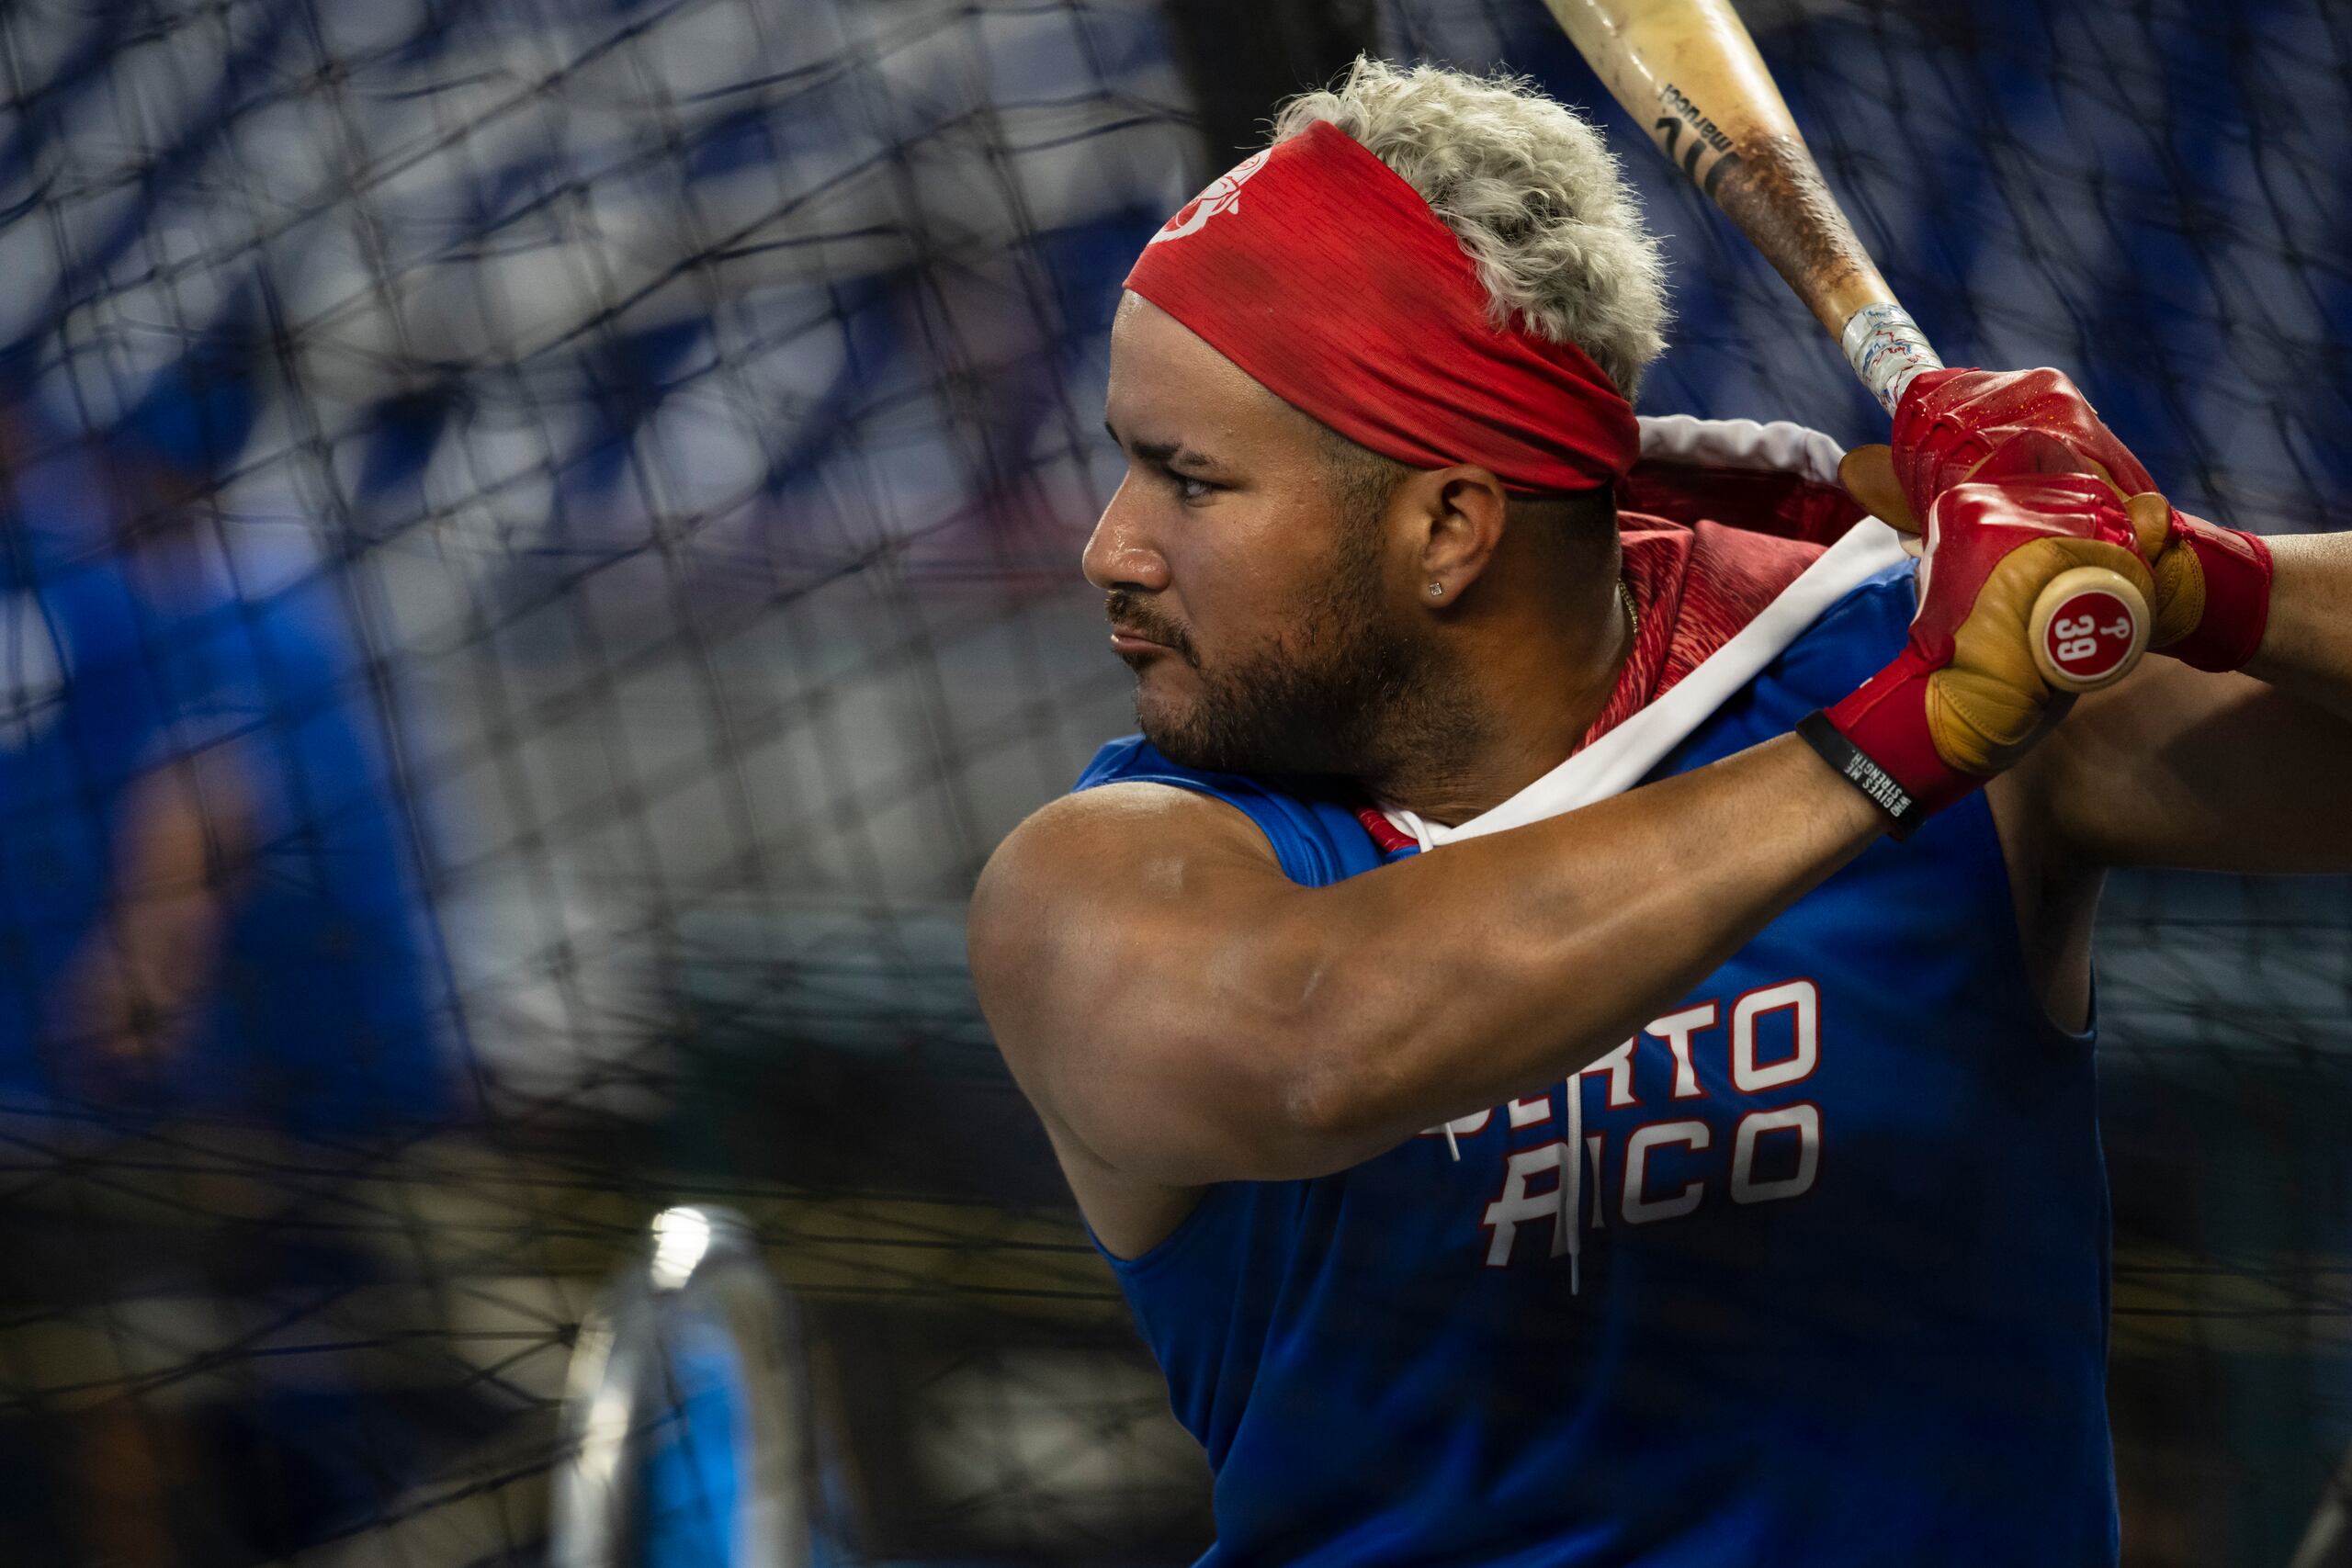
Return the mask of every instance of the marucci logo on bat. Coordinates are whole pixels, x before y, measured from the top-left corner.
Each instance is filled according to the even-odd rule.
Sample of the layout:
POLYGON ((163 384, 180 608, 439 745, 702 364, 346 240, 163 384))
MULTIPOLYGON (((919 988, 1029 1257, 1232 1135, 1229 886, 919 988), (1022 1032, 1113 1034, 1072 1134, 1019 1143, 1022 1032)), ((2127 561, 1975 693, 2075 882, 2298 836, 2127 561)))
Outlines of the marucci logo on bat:
POLYGON ((1712 198, 1715 186, 1725 171, 1739 161, 1739 154, 1732 150, 1730 138, 1676 85, 1668 82, 1659 91, 1659 103, 1672 113, 1655 121, 1652 131, 1669 159, 1676 159, 1682 133, 1687 129, 1690 134, 1689 147, 1679 158, 1684 172, 1712 198), (1700 173, 1701 161, 1711 152, 1715 155, 1703 175, 1700 173))
POLYGON ((1673 110, 1682 123, 1688 124, 1699 138, 1719 153, 1730 152, 1730 139, 1675 85, 1669 82, 1660 91, 1660 101, 1673 110))

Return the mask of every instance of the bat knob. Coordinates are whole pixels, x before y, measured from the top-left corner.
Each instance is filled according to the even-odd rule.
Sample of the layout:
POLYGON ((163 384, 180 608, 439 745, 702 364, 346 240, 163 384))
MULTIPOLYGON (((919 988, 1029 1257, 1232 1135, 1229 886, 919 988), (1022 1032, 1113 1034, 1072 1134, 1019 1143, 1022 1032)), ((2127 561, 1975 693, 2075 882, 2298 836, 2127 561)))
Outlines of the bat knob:
POLYGON ((2119 681, 2134 668, 2146 648, 2150 620, 2148 605, 2138 587, 2119 572, 2105 567, 2081 566, 2060 573, 2037 596, 2029 626, 2032 656, 2045 682, 2057 690, 2080 693, 2098 690, 2119 681))

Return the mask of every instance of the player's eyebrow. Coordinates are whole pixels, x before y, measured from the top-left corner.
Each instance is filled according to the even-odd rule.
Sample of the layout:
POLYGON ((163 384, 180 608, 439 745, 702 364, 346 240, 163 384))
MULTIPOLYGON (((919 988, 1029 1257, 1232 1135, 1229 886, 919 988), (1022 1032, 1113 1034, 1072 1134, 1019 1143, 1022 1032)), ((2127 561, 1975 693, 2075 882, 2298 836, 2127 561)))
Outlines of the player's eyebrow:
POLYGON ((1216 469, 1222 466, 1213 456, 1175 442, 1128 442, 1123 439, 1114 425, 1106 419, 1104 427, 1114 442, 1142 459, 1170 468, 1216 469))

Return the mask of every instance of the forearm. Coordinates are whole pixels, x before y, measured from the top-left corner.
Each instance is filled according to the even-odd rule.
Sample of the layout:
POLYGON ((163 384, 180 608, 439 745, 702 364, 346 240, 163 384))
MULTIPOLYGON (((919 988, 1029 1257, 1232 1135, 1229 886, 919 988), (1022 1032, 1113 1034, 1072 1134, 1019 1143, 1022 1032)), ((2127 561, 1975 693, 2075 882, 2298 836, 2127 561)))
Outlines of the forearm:
POLYGON ((66 972, 63 1003, 68 1032, 120 1055, 150 1055, 171 1050, 187 1028, 213 979, 227 925, 232 866, 243 860, 245 840, 242 790, 228 769, 190 767, 159 769, 137 781, 126 794, 105 919, 66 972))
POLYGON ((187 766, 158 770, 132 787, 125 805, 127 825, 118 854, 117 942, 133 977, 155 999, 180 1006, 209 982, 224 931, 231 865, 244 854, 242 792, 231 769, 187 766))
POLYGON ((157 892, 122 904, 107 935, 119 965, 119 981, 129 988, 135 1011, 153 1016, 164 1029, 184 1019, 211 982, 227 922, 222 897, 216 890, 198 888, 157 892))
POLYGON ((1379 1152, 1418 1130, 1530 1091, 1587 1066, 1677 1000, 1796 899, 1846 863, 1885 829, 1885 817, 1794 737, 1782 737, 1728 760, 1523 829, 1460 842, 1327 888, 1294 909, 1292 940, 1315 955, 1303 968, 1295 1109, 1302 1123, 1329 1137, 1339 1165, 1379 1152))
POLYGON ((2342 717, 2352 720, 2352 533, 2269 537, 2274 571, 2268 612, 2258 653, 2245 667, 2248 673, 2342 717))

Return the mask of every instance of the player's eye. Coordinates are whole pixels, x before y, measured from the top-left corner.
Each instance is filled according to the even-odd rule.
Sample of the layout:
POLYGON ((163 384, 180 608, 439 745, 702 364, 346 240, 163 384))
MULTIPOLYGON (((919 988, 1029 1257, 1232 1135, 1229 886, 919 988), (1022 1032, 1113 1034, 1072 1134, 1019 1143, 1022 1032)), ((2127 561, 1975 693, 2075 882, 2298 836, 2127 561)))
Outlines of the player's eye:
POLYGON ((1180 500, 1188 503, 1201 501, 1213 494, 1223 487, 1195 477, 1179 473, 1172 469, 1162 469, 1163 475, 1174 491, 1180 500))

